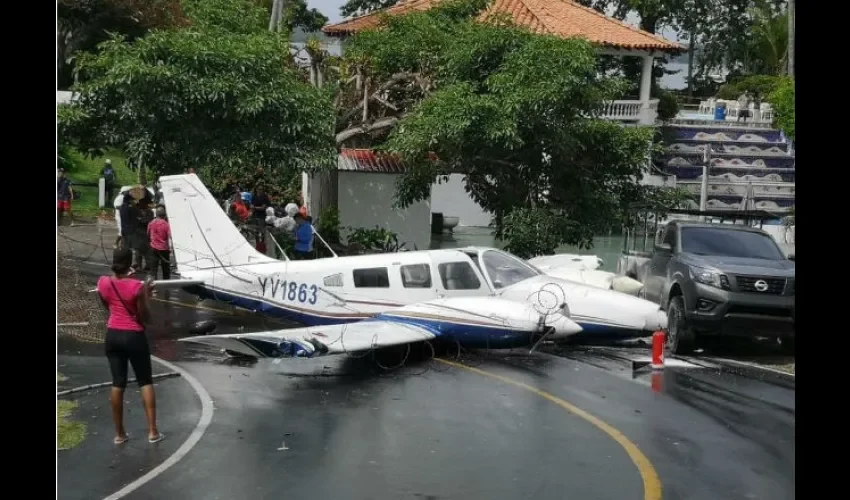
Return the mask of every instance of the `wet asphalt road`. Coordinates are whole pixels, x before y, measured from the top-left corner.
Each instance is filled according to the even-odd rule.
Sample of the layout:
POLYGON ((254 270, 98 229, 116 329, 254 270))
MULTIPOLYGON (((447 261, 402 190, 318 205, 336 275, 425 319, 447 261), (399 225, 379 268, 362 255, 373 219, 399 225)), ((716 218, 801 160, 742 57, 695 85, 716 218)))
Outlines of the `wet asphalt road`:
POLYGON ((201 302, 202 311, 162 300, 184 301, 185 297, 175 293, 157 302, 162 321, 150 331, 155 355, 177 363, 201 381, 215 403, 215 414, 205 435, 186 457, 126 498, 247 499, 279 498, 364 499, 657 499, 658 489, 645 485, 640 472, 660 478, 663 499, 794 499, 794 391, 754 380, 702 370, 666 368, 660 379, 594 367, 578 361, 546 355, 494 354, 473 364, 483 373, 434 362, 420 362, 397 373, 378 375, 369 362, 341 359, 263 361, 243 367, 172 341, 187 334, 195 320, 217 318, 220 332, 272 328, 251 314, 226 312, 224 304, 201 302), (637 447, 650 463, 639 468, 621 445, 596 426, 550 400, 558 397, 605 422, 637 447))

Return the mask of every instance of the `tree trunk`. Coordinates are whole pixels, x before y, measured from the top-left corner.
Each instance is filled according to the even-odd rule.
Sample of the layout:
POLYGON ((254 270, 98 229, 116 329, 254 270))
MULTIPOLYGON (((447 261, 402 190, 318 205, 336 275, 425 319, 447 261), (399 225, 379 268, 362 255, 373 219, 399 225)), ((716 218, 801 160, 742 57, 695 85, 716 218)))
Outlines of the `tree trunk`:
POLYGON ((793 79, 795 75, 795 0, 788 0, 788 52, 787 56, 788 72, 788 76, 793 79))
POLYGON ((271 17, 269 24, 269 31, 273 32, 277 32, 281 31, 282 16, 283 8, 285 0, 274 0, 272 7, 271 17))
POLYGON ((143 154, 140 154, 138 161, 138 166, 137 175, 138 183, 146 187, 146 177, 143 154))

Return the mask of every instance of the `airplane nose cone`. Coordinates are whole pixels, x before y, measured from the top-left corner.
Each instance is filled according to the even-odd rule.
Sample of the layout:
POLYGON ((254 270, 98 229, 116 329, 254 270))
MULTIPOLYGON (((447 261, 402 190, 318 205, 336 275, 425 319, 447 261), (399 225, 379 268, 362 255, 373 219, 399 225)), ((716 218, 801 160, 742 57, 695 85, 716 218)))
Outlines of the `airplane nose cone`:
POLYGON ((650 331, 666 330, 668 323, 667 313, 661 310, 657 310, 647 315, 645 321, 645 325, 644 329, 650 331))
POLYGON ((554 339, 562 339, 576 334, 582 331, 582 327, 564 315, 557 315, 555 319, 548 321, 547 324, 555 329, 555 331, 550 338, 554 339))

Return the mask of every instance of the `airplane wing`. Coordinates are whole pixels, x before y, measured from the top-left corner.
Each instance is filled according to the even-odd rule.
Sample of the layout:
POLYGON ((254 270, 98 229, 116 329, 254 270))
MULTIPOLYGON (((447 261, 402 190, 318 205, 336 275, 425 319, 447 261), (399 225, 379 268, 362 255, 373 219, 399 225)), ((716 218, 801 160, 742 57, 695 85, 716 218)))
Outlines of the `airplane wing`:
POLYGON ((370 319, 358 322, 325 326, 300 328, 251 333, 211 335, 182 338, 178 341, 202 344, 215 348, 222 349, 257 358, 266 357, 278 358, 285 357, 313 357, 365 351, 372 349, 412 343, 433 339, 437 335, 425 327, 380 319, 370 319))

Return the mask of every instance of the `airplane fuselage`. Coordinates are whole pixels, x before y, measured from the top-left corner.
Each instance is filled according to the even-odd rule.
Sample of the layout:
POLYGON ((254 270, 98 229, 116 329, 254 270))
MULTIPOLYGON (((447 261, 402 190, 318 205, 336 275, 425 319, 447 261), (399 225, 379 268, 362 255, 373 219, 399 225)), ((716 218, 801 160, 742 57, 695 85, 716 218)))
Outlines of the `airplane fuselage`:
MULTIPOLYGON (((330 325, 358 321, 385 313, 402 306, 440 298, 495 296, 532 304, 543 314, 555 314, 565 302, 574 320, 588 332, 624 336, 646 335, 646 331, 664 326, 647 324, 657 317, 657 306, 647 301, 608 290, 604 290, 542 274, 516 257, 498 250, 486 248, 466 248, 457 250, 439 250, 331 258, 312 261, 278 261, 193 271, 184 274, 183 278, 202 281, 205 285, 187 287, 187 291, 204 298, 214 299, 306 326, 330 325)), ((467 343, 490 343, 492 336, 471 327, 463 336, 467 343)))

